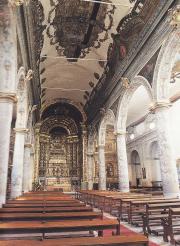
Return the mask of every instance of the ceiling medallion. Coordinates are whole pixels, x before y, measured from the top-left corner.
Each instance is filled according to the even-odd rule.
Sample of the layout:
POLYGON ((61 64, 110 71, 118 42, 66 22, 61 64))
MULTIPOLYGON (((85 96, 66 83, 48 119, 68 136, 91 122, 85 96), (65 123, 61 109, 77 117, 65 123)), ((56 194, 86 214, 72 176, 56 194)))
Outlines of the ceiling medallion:
POLYGON ((130 82, 128 78, 124 77, 122 77, 121 80, 122 81, 122 85, 125 89, 129 89, 130 87, 130 82))
POLYGON ((100 48, 102 43, 108 39, 108 32, 111 28, 113 24, 113 17, 115 9, 114 5, 107 6, 103 5, 98 2, 95 3, 78 0, 70 1, 64 0, 60 0, 56 1, 52 0, 51 3, 52 9, 49 13, 48 23, 47 34, 50 39, 50 44, 56 46, 57 53, 61 56, 65 56, 68 58, 76 58, 74 59, 68 59, 71 61, 77 61, 78 58, 84 58, 90 51, 92 47, 96 49, 100 48))
POLYGON ((175 8, 170 10, 169 12, 171 16, 171 20, 170 24, 173 26, 176 26, 174 27, 180 26, 180 5, 177 5, 175 8))

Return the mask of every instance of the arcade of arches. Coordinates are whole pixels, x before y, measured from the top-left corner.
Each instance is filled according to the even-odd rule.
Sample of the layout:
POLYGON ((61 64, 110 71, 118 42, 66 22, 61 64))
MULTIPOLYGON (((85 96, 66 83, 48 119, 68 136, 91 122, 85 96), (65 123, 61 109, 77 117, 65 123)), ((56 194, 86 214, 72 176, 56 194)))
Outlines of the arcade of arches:
POLYGON ((180 173, 180 34, 180 2, 173 0, 160 1, 152 0, 117 0, 105 1, 65 0, 51 1, 35 0, 31 1, 1 0, 0 5, 0 206, 9 198, 15 198, 26 192, 33 190, 55 190, 62 189, 67 192, 79 189, 117 189, 123 192, 127 192, 132 188, 162 189, 165 196, 170 197, 179 195, 180 173))

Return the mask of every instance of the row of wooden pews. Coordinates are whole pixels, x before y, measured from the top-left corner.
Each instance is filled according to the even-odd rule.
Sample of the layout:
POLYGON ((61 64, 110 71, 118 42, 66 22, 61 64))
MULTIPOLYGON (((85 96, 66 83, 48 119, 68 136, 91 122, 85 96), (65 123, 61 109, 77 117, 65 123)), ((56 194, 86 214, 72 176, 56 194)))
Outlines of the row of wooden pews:
POLYGON ((17 199, 7 201, 0 210, 0 245, 5 246, 12 246, 16 245, 21 246, 27 245, 31 246, 40 245, 51 246, 56 245, 73 246, 84 245, 82 246, 91 245, 135 245, 148 245, 148 239, 142 235, 136 235, 131 237, 120 236, 120 225, 118 219, 112 219, 104 218, 102 212, 97 212, 93 211, 92 207, 68 195, 61 192, 37 192, 33 193, 27 193, 17 199), (113 236, 103 237, 104 231, 108 229, 115 231, 113 236), (97 231, 98 237, 94 237, 93 231, 97 231))
POLYGON ((81 200, 92 206, 99 208, 103 211, 108 212, 118 217, 120 221, 125 221, 134 226, 142 227, 145 236, 147 236, 151 234, 159 236, 162 235, 165 242, 169 241, 173 244, 180 245, 180 240, 177 238, 180 237, 180 199, 178 198, 168 199, 156 193, 151 192, 151 194, 124 193, 119 192, 107 191, 84 191, 86 190, 77 192, 76 197, 81 200))

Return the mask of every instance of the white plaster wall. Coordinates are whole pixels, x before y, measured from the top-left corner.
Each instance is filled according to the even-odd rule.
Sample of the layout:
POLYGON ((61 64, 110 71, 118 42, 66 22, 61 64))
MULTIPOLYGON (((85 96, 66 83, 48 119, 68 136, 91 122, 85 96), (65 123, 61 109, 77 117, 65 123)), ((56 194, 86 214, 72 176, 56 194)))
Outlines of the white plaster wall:
POLYGON ((136 126, 136 134, 139 135, 143 134, 145 131, 145 123, 143 122, 141 123, 136 126))
MULTIPOLYGON (((128 154, 129 172, 129 177, 132 184, 133 185, 135 185, 135 179, 134 174, 135 170, 133 166, 131 164, 131 154, 133 150, 137 150, 139 154, 141 163, 141 168, 144 167, 146 168, 146 179, 142 179, 142 184, 148 186, 150 186, 155 177, 153 169, 154 167, 154 161, 152 157, 151 150, 151 144, 155 141, 157 141, 156 131, 155 127, 152 131, 149 127, 149 122, 148 118, 143 122, 134 127, 134 132, 135 138, 131 141, 129 134, 127 137, 127 150, 128 154)), ((174 102, 171 108, 170 107, 169 117, 171 129, 171 139, 174 153, 174 157, 175 161, 179 160, 180 158, 180 147, 179 149, 180 143, 180 100, 174 102)), ((128 127, 127 130, 128 132, 128 127)))
MULTIPOLYGON (((129 136, 128 134, 127 141, 127 150, 128 156, 129 170, 129 177, 132 185, 135 185, 136 181, 135 172, 135 168, 131 163, 131 154, 133 150, 136 150, 139 154, 141 166, 141 177, 142 175, 142 168, 146 168, 146 178, 144 178, 144 180, 142 176, 142 185, 145 186, 151 186, 151 182, 153 178, 152 164, 153 162, 152 157, 150 153, 151 147, 152 142, 157 141, 156 133, 156 129, 151 130, 149 127, 149 117, 148 117, 142 122, 134 127, 134 133, 135 137, 132 141, 129 136)), ((128 127, 127 130, 128 132, 128 127)))
POLYGON ((174 102, 172 107, 170 109, 170 119, 171 133, 171 137, 174 154, 175 160, 180 159, 180 100, 179 100, 175 102, 174 102))

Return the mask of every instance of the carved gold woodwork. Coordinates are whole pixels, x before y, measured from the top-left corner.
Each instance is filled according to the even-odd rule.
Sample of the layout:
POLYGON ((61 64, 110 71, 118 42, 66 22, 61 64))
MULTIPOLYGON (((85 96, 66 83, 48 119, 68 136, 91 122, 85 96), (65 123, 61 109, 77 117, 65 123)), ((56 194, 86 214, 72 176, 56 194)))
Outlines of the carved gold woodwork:
POLYGON ((40 180, 45 180, 46 190, 49 187, 60 187, 67 191, 75 185, 80 184, 82 172, 81 170, 82 168, 82 136, 79 136, 78 129, 75 122, 71 119, 67 117, 56 116, 50 117, 43 122, 40 127, 39 138, 39 160, 38 173, 40 180), (66 130, 66 134, 65 132, 58 134, 52 133, 52 129, 56 128, 57 126, 66 130))

